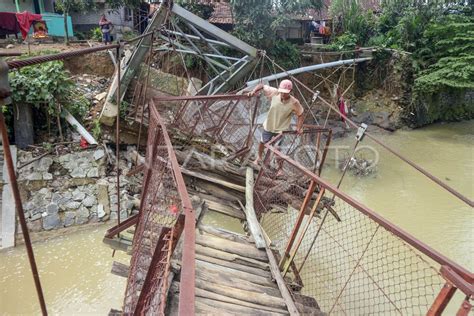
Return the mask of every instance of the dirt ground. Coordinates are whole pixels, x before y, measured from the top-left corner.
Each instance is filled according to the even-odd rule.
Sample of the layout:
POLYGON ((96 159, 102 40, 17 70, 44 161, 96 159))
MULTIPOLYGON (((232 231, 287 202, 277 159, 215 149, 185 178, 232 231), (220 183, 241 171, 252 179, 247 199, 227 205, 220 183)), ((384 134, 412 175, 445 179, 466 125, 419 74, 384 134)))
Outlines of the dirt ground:
MULTIPOLYGON (((88 55, 75 57, 65 60, 65 67, 73 74, 82 74, 86 73, 100 76, 109 77, 114 73, 114 66, 110 57, 107 51, 103 51, 88 55)), ((29 54, 36 54, 41 51, 44 54, 54 53, 87 48, 91 46, 87 43, 72 43, 68 46, 63 43, 50 42, 44 43, 39 43, 35 44, 12 44, 14 47, 7 49, 6 46, 11 43, 0 43, 0 54, 3 52, 21 52, 25 58, 29 54)), ((102 45, 101 43, 95 42, 90 42, 92 46, 102 45)), ((18 57, 9 57, 6 59, 11 60, 18 57)))

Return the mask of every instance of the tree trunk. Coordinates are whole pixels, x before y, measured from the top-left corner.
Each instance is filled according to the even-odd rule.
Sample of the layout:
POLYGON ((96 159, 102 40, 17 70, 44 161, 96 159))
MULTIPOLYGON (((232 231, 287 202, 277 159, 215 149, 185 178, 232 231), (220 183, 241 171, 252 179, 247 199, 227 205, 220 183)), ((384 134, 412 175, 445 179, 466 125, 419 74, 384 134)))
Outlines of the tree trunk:
POLYGON ((22 103, 13 105, 14 111, 14 127, 15 143, 19 148, 24 149, 28 147, 28 145, 34 145, 34 133, 33 116, 33 112, 32 105, 27 103, 21 104, 22 103))
POLYGON ((64 37, 65 41, 65 44, 68 45, 69 45, 69 38, 68 31, 67 18, 68 14, 66 10, 65 10, 63 14, 64 20, 64 21, 65 39, 64 37))

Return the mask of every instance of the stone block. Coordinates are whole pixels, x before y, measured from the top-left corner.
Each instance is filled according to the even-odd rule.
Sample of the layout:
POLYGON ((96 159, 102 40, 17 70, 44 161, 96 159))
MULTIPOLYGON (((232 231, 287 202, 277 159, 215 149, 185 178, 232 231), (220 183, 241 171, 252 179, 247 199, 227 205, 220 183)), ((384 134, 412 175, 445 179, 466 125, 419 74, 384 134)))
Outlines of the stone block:
POLYGON ((50 214, 44 217, 43 218, 43 226, 44 230, 51 230, 57 228, 58 228, 61 226, 61 222, 59 217, 57 213, 55 214, 50 214))
POLYGON ((76 213, 71 211, 66 211, 64 215, 64 219, 63 221, 64 227, 68 227, 73 225, 75 221, 76 213))
POLYGON ((82 202, 85 207, 91 207, 97 204, 97 198, 96 200, 95 196, 87 196, 82 202))
POLYGON ((81 207, 76 213, 76 218, 75 222, 79 225, 87 223, 89 219, 89 211, 87 208, 83 207, 81 207))
POLYGON ((46 210, 48 214, 57 214, 59 210, 59 208, 57 204, 55 203, 51 203, 47 206, 46 210))

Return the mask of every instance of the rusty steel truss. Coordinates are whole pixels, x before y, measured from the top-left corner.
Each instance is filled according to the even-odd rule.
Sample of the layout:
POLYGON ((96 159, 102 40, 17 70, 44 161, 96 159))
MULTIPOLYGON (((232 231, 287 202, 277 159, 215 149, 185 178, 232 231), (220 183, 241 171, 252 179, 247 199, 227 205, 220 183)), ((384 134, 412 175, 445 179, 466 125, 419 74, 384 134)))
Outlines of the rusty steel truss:
POLYGON ((165 313, 166 295, 169 286, 170 264, 171 256, 182 233, 184 232, 184 238, 182 256, 181 283, 187 285, 181 289, 179 311, 180 315, 194 315, 194 244, 195 216, 173 148, 166 128, 155 106, 152 102, 149 108, 150 125, 149 126, 143 184, 139 217, 132 247, 132 256, 123 309, 124 314, 145 315, 156 315, 165 313))
POLYGON ((419 314, 440 315, 449 303, 455 291, 460 290, 465 296, 457 315, 467 315, 471 308, 471 302, 474 293, 473 274, 404 231, 323 179, 317 174, 270 143, 266 145, 267 152, 263 166, 256 181, 254 194, 255 208, 262 226, 281 256, 280 267, 283 273, 292 279, 294 287, 300 287, 303 294, 315 297, 322 311, 337 315, 394 314, 421 315, 419 314), (275 166, 271 164, 272 160, 283 161, 275 166))

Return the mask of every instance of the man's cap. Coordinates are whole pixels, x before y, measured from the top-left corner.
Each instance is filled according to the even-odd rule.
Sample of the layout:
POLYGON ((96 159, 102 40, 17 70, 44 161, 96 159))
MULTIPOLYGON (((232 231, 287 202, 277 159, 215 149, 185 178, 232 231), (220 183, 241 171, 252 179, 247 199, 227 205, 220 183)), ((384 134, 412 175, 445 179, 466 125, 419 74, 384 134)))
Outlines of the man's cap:
POLYGON ((293 85, 291 81, 287 79, 286 79, 282 81, 281 82, 279 86, 278 91, 278 92, 283 93, 290 93, 293 87, 293 85))

